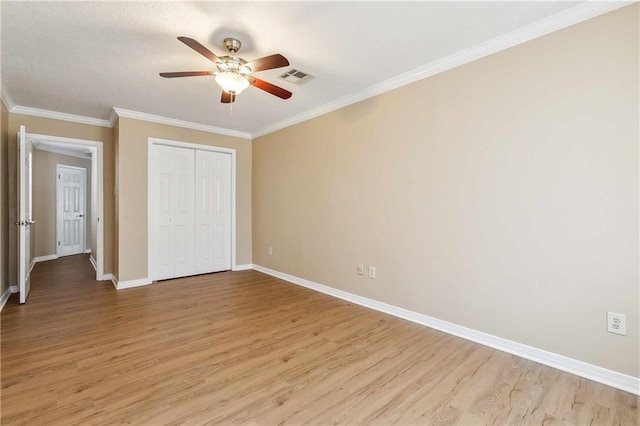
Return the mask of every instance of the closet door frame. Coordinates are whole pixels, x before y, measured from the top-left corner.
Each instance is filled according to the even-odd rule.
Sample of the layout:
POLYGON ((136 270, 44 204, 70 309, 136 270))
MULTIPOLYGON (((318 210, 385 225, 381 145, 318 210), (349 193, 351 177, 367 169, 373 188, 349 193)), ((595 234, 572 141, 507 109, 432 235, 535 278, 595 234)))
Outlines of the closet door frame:
POLYGON ((231 195, 230 206, 231 212, 230 216, 231 236, 231 246, 230 250, 231 262, 231 270, 237 270, 236 257, 236 149, 228 148, 178 141, 155 138, 148 138, 148 151, 147 155, 148 165, 148 213, 147 217, 148 231, 148 241, 147 245, 148 263, 148 277, 153 280, 153 265, 152 234, 153 230, 152 226, 153 222, 151 204, 152 206, 152 197, 151 190, 153 159, 152 151, 155 145, 166 146, 223 153, 231 155, 231 180, 230 184, 231 195))

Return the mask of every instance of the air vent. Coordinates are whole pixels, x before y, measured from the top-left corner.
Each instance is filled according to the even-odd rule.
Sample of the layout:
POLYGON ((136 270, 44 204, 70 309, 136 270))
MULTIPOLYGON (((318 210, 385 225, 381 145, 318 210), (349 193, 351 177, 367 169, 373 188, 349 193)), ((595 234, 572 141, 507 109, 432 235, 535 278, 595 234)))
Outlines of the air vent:
POLYGON ((309 74, 296 69, 291 69, 277 78, 284 80, 290 83, 295 84, 300 86, 315 78, 315 76, 309 74))

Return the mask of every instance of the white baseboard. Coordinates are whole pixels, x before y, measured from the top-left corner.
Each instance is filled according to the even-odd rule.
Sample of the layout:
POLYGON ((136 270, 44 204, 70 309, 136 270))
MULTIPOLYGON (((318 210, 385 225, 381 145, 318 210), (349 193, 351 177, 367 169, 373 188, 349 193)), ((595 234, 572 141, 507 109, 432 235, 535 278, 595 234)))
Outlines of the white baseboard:
POLYGON ((94 271, 98 272, 97 271, 97 264, 95 260, 92 255, 90 256, 89 257, 90 262, 94 269, 94 271))
POLYGON ((398 317, 499 350, 509 353, 573 374, 638 395, 640 395, 640 378, 635 377, 584 362, 506 339, 415 312, 330 287, 254 264, 252 269, 310 289, 314 290, 366 307, 398 317))
POLYGON ((87 249, 83 252, 86 254, 88 254, 92 253, 92 251, 89 247, 89 249, 87 249))
POLYGON ((241 264, 239 265, 234 265, 236 266, 232 267, 232 271, 242 271, 249 270, 253 269, 254 264, 241 264))
POLYGON ((114 286, 114 287, 117 291, 118 287, 118 279, 116 275, 114 274, 105 274, 105 277, 104 275, 105 280, 110 280, 114 286), (109 277, 106 276, 109 275, 109 277))
POLYGON ((112 275, 111 281, 112 281, 116 289, 119 290, 137 287, 153 284, 153 282, 150 278, 146 278, 133 280, 122 281, 118 281, 117 277, 112 275))
POLYGON ((19 286, 15 285, 10 285, 9 289, 12 294, 17 294, 19 291, 19 286))
POLYGON ((0 312, 1 312, 7 302, 9 298, 12 293, 10 287, 7 287, 0 297, 0 312))
POLYGON ((31 261, 29 268, 29 274, 30 274, 34 267, 37 261, 36 262, 36 258, 33 258, 31 261))
POLYGON ((37 263, 37 262, 41 262, 46 261, 58 259, 60 257, 56 254, 52 254, 52 255, 39 256, 34 258, 33 261, 37 263))

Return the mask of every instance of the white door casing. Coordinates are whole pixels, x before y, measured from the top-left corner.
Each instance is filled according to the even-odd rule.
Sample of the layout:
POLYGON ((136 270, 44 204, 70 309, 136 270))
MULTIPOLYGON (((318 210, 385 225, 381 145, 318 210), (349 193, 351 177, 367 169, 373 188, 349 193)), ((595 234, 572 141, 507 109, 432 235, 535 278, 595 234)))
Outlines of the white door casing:
POLYGON ((18 206, 19 206, 17 226, 18 226, 18 283, 20 304, 25 303, 30 289, 30 279, 31 255, 30 238, 31 227, 35 222, 32 217, 32 154, 33 148, 31 143, 27 138, 26 130, 25 126, 20 126, 18 133, 18 159, 19 177, 18 206))
POLYGON ((86 217, 86 169, 77 167, 58 165, 56 167, 56 221, 57 255, 64 256, 84 253, 85 249, 86 217))

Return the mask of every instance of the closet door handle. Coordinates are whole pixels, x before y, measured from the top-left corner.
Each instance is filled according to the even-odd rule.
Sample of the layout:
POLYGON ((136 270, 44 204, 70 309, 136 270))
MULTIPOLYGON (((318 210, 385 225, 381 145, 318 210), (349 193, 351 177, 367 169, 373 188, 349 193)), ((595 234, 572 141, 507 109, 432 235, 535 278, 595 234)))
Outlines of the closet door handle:
POLYGON ((84 215, 83 214, 80 214, 76 215, 76 217, 82 218, 84 215))

